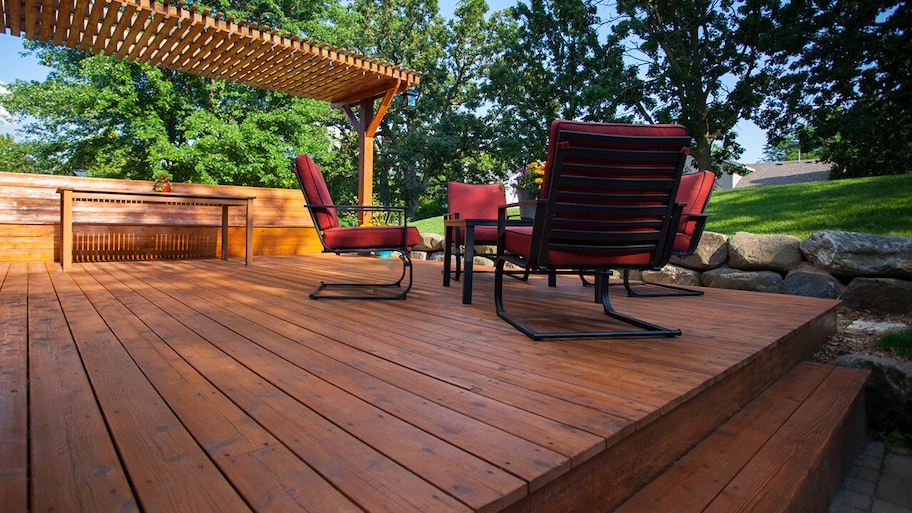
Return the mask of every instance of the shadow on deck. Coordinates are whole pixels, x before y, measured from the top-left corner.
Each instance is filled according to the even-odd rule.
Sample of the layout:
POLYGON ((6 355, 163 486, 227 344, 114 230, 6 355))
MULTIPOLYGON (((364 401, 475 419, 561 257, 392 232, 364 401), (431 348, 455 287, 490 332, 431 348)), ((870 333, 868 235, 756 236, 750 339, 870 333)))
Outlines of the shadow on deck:
MULTIPOLYGON (((406 302, 312 301, 306 296, 325 274, 363 272, 388 263, 378 259, 311 256, 258 257, 253 266, 219 260, 80 264, 66 274, 54 263, 0 264, 0 499, 5 512, 38 511, 346 512, 611 511, 822 345, 835 328, 836 301, 711 289, 703 297, 630 299, 615 293, 616 309, 684 332, 676 338, 532 342, 494 314, 490 274, 476 274, 474 305, 461 304, 461 287, 442 288, 440 263, 415 262, 415 286, 406 302)), ((550 289, 543 280, 507 285, 513 307, 533 317, 566 311, 560 323, 606 322, 588 289, 568 277, 550 289)))

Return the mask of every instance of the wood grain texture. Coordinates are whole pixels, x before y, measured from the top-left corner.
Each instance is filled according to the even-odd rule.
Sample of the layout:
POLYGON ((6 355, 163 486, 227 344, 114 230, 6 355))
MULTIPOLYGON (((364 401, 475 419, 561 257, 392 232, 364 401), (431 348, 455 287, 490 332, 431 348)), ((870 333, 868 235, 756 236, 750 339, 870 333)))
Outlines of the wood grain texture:
MULTIPOLYGON (((175 258, 211 258, 221 255, 221 208, 172 205, 150 205, 120 203, 113 205, 78 201, 73 204, 74 231, 81 241, 77 241, 76 261, 94 261, 175 258)), ((60 232, 61 200, 58 188, 86 188, 115 192, 148 193, 153 182, 138 180, 122 180, 11 173, 0 172, 0 262, 59 261, 63 239, 60 232)), ((190 184, 174 184, 175 189, 186 194, 226 196, 257 196, 254 204, 253 255, 306 254, 322 252, 322 248, 299 190, 190 184)), ((232 257, 244 257, 246 233, 243 208, 228 208, 228 254, 232 257)))
MULTIPOLYGON (((326 275, 364 281, 399 264, 389 259, 327 255, 263 255, 250 267, 239 261, 203 260, 76 263, 68 274, 52 263, 0 264, 2 307, 12 321, 3 339, 25 343, 14 318, 28 314, 27 357, 15 350, 0 352, 2 367, 22 374, 26 357, 30 379, 28 486, 15 474, 3 491, 14 502, 31 493, 33 506, 96 510, 387 512, 594 511, 619 505, 791 368, 835 329, 835 301, 713 290, 698 298, 615 298, 615 307, 681 327, 685 334, 674 339, 531 341, 495 316, 489 276, 478 274, 473 305, 462 305, 460 289, 440 287, 441 263, 415 261, 415 284, 407 301, 312 301, 306 295, 326 275), (743 314, 719 323, 714 312, 736 302, 743 314), (64 490, 72 505, 48 490, 64 490)), ((523 308, 542 322, 605 322, 590 293, 578 281, 561 277, 556 288, 537 278, 511 292, 523 308)), ((22 434, 1 441, 0 455, 21 453, 22 434)), ((14 394, 3 387, 0 406, 23 412, 14 394)), ((21 456, 3 460, 12 469, 21 468, 21 456)))

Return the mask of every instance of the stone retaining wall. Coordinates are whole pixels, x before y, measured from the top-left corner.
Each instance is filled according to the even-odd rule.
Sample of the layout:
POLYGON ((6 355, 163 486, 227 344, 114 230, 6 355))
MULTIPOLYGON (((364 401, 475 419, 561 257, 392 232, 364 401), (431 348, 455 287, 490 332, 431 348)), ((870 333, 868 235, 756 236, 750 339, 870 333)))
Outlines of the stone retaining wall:
MULTIPOLYGON (((663 270, 642 272, 642 277, 649 281, 690 286, 701 286, 840 299, 845 306, 879 313, 898 314, 912 314, 912 237, 870 235, 850 232, 827 231, 815 233, 805 240, 786 235, 762 235, 740 232, 731 237, 713 232, 705 232, 696 251, 688 257, 674 257, 663 270)), ((416 248, 415 258, 443 259, 443 237, 435 234, 425 234, 423 244, 416 248)), ((491 260, 478 260, 478 265, 494 265, 491 260)))

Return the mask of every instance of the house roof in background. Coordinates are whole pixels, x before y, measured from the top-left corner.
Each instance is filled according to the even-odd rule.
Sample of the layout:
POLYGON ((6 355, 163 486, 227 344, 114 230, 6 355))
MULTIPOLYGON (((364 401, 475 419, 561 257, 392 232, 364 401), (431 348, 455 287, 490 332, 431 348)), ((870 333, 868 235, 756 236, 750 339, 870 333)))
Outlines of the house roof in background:
POLYGON ((778 185, 828 180, 831 167, 831 163, 825 163, 818 160, 800 160, 798 161, 772 162, 751 164, 745 166, 753 171, 746 176, 741 177, 735 188, 740 188, 767 185, 778 185))

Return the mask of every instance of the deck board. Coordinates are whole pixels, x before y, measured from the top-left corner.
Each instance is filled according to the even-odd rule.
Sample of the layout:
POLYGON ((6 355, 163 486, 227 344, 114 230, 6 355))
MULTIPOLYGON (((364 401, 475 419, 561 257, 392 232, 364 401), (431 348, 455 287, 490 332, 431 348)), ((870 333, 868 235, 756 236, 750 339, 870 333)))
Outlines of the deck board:
POLYGON ((0 392, 0 461, 0 503, 11 513, 26 512, 28 505, 28 391, 27 276, 24 264, 2 263, 0 267, 1 284, 0 289, 0 392))
MULTIPOLYGON (((679 449, 662 433, 709 408, 715 418, 742 406, 747 397, 814 347, 835 321, 835 301, 712 289, 700 298, 627 298, 612 291, 616 309, 684 330, 678 338, 532 342, 494 314, 490 274, 476 275, 474 304, 462 305, 460 286, 441 287, 440 263, 415 262, 415 285, 407 301, 312 301, 306 297, 321 278, 375 275, 385 264, 393 272, 397 262, 327 255, 263 256, 252 266, 216 260, 79 264, 68 274, 52 263, 6 264, 1 267, 0 423, 11 433, 0 440, 0 496, 17 511, 37 511, 74 501, 87 510, 388 512, 559 511, 568 504, 615 503, 603 488, 612 465, 644 464, 644 469, 612 477, 621 493, 679 449), (30 383, 28 405, 16 391, 23 386, 27 369, 30 383), (654 454, 638 454, 632 444, 656 445, 654 454), (23 454, 28 419, 31 453, 23 454)), ((576 278, 562 277, 553 289, 540 280, 507 284, 509 306, 534 316, 561 310, 557 323, 604 324, 605 318, 576 278)), ((708 418, 682 426, 679 443, 702 435, 715 420, 708 418)))

